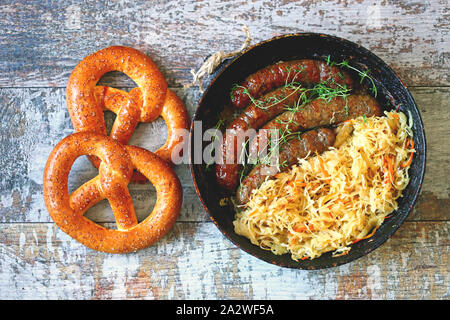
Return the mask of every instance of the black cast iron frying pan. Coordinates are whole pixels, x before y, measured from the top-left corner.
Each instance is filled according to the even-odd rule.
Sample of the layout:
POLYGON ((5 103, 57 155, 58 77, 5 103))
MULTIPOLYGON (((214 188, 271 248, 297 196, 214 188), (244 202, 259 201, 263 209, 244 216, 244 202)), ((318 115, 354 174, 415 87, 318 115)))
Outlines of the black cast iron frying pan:
POLYGON ((378 57, 363 47, 347 40, 330 35, 311 33, 300 33, 280 36, 254 45, 237 57, 222 64, 203 95, 195 112, 190 133, 190 167, 195 189, 205 209, 214 223, 227 238, 244 251, 264 261, 283 267, 302 269, 319 269, 333 267, 347 263, 366 255, 384 243, 400 226, 408 216, 419 195, 425 171, 426 153, 426 145, 424 129, 419 111, 409 91, 393 70, 378 57), (235 233, 233 228, 234 212, 232 206, 221 206, 219 200, 230 195, 216 184, 215 170, 207 170, 205 163, 194 164, 194 136, 200 128, 194 126, 194 121, 202 121, 202 131, 215 126, 229 96, 232 86, 258 70, 281 60, 285 61, 299 59, 319 59, 326 60, 328 56, 334 61, 339 62, 346 60, 351 65, 362 71, 369 69, 376 84, 378 93, 376 98, 386 110, 397 109, 412 116, 415 148, 417 152, 409 170, 411 180, 398 201, 399 209, 394 212, 391 218, 387 219, 371 238, 354 243, 348 255, 333 257, 329 252, 313 260, 293 261, 289 254, 275 255, 254 245, 246 238, 235 233))

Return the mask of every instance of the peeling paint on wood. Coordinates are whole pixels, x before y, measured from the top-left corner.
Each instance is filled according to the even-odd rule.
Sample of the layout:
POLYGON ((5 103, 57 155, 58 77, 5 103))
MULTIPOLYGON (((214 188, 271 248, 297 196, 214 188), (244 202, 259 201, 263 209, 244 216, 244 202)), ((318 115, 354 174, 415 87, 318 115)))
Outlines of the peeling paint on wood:
MULTIPOLYGON (((450 135, 448 102, 450 98, 449 75, 449 36, 448 11, 445 1, 384 1, 378 6, 372 1, 183 1, 159 1, 149 6, 147 2, 125 0, 106 4, 102 1, 87 3, 79 1, 44 2, 36 1, 16 1, 1 5, 0 70, 0 299, 124 299, 449 299, 449 277, 448 273, 450 189, 450 148, 447 141, 450 135), (285 269, 257 260, 231 244, 210 221, 195 193, 187 164, 176 167, 184 192, 181 214, 173 230, 154 246, 133 254, 111 255, 90 250, 60 231, 52 222, 46 210, 42 196, 42 176, 47 157, 56 143, 73 131, 65 103, 65 86, 69 75, 76 63, 89 53, 112 44, 130 45, 149 54, 161 68, 173 90, 184 100, 191 117, 201 96, 197 88, 183 89, 182 85, 191 82, 190 68, 198 68, 206 56, 217 50, 232 51, 240 46, 244 36, 240 28, 245 24, 249 26, 254 43, 280 34, 306 31, 334 34, 354 41, 372 50, 394 68, 409 86, 422 114, 428 143, 427 172, 418 202, 405 224, 381 247, 355 262, 332 269, 309 271, 285 269)), ((129 143, 155 150, 164 143, 168 131, 160 118, 152 124, 140 124, 129 143)), ((156 199, 152 185, 129 185, 139 219, 143 219, 150 211, 156 199)), ((69 178, 69 189, 73 190, 98 173, 83 156, 75 162, 69 178)), ((107 202, 103 201, 87 211, 88 218, 111 227, 114 220, 107 202)), ((101 80, 102 84, 128 88, 136 86, 130 79, 113 71, 101 80)), ((113 117, 108 111, 105 115, 108 126, 112 125, 113 117)))
MULTIPOLYGON (((7 87, 65 86, 69 75, 76 63, 88 54, 108 46, 120 44, 134 47, 148 53, 161 68, 172 86, 190 83, 191 78, 190 69, 199 67, 206 57, 218 50, 233 51, 240 47, 244 36, 241 30, 244 24, 248 25, 255 43, 280 34, 303 32, 315 32, 332 34, 352 40, 372 50, 394 68, 408 85, 447 85, 449 81, 449 29, 448 4, 444 1, 431 0, 418 2, 402 1, 385 1, 381 2, 365 1, 229 1, 163 1, 153 2, 124 0, 111 2, 99 1, 86 3, 78 1, 45 2, 39 1, 16 1, 1 7, 0 29, 4 31, 0 38, 0 86, 7 87)), ((126 86, 123 82, 114 85, 126 86)))
POLYGON ((25 299, 29 298, 58 299, 123 299, 127 298, 152 299, 385 299, 448 299, 448 222, 431 223, 408 222, 382 247, 351 264, 331 269, 311 271, 281 268, 258 260, 240 250, 227 241, 211 223, 177 223, 172 231, 154 246, 132 254, 116 255, 95 252, 74 241, 52 224, 0 224, 0 284, 2 299, 25 299))

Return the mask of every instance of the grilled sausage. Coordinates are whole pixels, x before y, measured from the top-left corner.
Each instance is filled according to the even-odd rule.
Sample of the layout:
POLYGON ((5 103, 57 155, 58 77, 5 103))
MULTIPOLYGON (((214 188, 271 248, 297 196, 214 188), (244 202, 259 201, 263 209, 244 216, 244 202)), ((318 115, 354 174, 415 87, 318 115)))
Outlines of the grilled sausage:
POLYGON ((231 101, 233 106, 238 109, 245 108, 251 101, 250 96, 256 99, 268 92, 286 83, 297 82, 306 86, 324 82, 330 87, 334 87, 338 84, 349 88, 353 86, 353 81, 348 73, 335 66, 329 66, 325 61, 306 59, 283 62, 268 66, 252 74, 243 81, 236 87, 232 89, 231 96, 231 101))
MULTIPOLYGON (((308 131, 300 135, 300 138, 294 138, 285 143, 280 149, 279 155, 280 171, 286 171, 291 166, 296 163, 298 158, 303 158, 309 154, 314 154, 315 152, 322 153, 335 143, 335 134, 333 130, 325 128, 320 129, 308 131)), ((252 191, 260 187, 267 177, 271 177, 280 172, 275 168, 267 164, 261 164, 254 167, 250 173, 245 177, 238 189, 236 196, 237 203, 240 205, 247 203, 252 193, 252 191)))
POLYGON ((271 136, 271 130, 275 129, 285 132, 290 132, 303 131, 312 128, 334 124, 338 124, 344 121, 361 116, 380 116, 382 113, 382 109, 376 100, 369 95, 349 95, 347 98, 339 97, 334 98, 329 102, 323 99, 316 99, 306 105, 298 111, 286 111, 264 125, 255 137, 251 141, 249 145, 249 153, 255 155, 264 151, 271 136))
MULTIPOLYGON (((220 149, 223 164, 218 163, 216 166, 216 174, 219 185, 231 191, 237 187, 240 164, 238 162, 240 156, 238 146, 239 135, 244 134, 246 130, 259 128, 267 122, 284 111, 286 107, 292 106, 298 99, 300 91, 290 88, 279 88, 265 95, 256 103, 250 105, 228 126, 227 131, 223 138, 222 148, 220 149)), ((250 137, 245 137, 242 142, 246 142, 250 137)))

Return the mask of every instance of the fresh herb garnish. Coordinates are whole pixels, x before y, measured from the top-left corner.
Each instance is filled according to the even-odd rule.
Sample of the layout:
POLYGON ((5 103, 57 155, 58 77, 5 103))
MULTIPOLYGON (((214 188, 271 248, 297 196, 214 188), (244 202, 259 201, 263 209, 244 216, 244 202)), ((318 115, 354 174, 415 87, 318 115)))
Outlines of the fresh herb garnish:
MULTIPOLYGON (((286 94, 281 94, 278 96, 272 96, 263 100, 259 100, 254 98, 245 87, 235 84, 232 89, 231 97, 238 88, 242 89, 242 94, 247 95, 254 106, 266 110, 277 104, 281 103, 290 97, 295 94, 299 95, 297 99, 292 106, 285 105, 285 111, 297 112, 303 108, 309 103, 316 99, 322 99, 328 102, 338 97, 345 99, 346 103, 344 107, 346 115, 349 116, 349 110, 347 98, 352 90, 345 85, 337 83, 333 77, 327 80, 316 84, 312 87, 305 87, 300 83, 295 80, 303 70, 294 70, 287 66, 285 70, 288 74, 286 81, 282 88, 292 90, 286 94), (292 70, 295 73, 289 82, 292 70)), ((287 125, 279 129, 279 136, 273 144, 270 140, 267 146, 267 155, 261 156, 260 150, 255 164, 253 159, 251 165, 274 165, 273 161, 275 153, 279 151, 282 145, 294 138, 300 139, 301 132, 290 132, 288 124, 294 122, 292 118, 286 121, 277 119, 276 122, 287 125)), ((359 75, 361 84, 367 79, 372 85, 369 90, 377 97, 377 88, 374 80, 370 75, 370 69, 362 71, 350 65, 347 60, 338 63, 331 60, 331 56, 327 55, 326 62, 328 66, 335 66, 349 69, 354 71, 359 75)), ((241 162, 243 166, 240 173, 240 177, 241 183, 243 178, 248 171, 248 162, 244 160, 250 158, 247 149, 249 141, 242 144, 241 162)), ((287 165, 286 161, 283 163, 278 163, 278 157, 276 165, 278 170, 287 165)), ((336 73, 340 79, 345 79, 344 75, 340 72, 336 73)), ((363 115, 364 122, 366 120, 365 114, 363 115)))
MULTIPOLYGON (((345 60, 339 63, 338 63, 331 61, 331 59, 330 55, 328 55, 327 60, 327 65, 340 67, 347 68, 356 72, 357 72, 360 77, 360 83, 363 83, 364 80, 367 79, 371 82, 371 88, 368 89, 373 93, 375 98, 377 95, 377 87, 376 87, 374 79, 369 75, 371 71, 368 69, 364 71, 362 71, 350 65, 348 61, 345 60)), ((338 76, 341 76, 339 74, 338 72, 338 76)))

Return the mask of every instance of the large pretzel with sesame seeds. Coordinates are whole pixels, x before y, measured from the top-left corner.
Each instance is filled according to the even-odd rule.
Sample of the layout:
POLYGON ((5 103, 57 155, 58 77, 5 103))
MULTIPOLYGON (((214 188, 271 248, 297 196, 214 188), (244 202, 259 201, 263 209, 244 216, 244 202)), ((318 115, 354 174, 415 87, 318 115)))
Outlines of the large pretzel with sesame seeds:
MULTIPOLYGON (((111 111, 120 116, 116 118, 110 133, 111 137, 126 145, 137 123, 137 110, 142 107, 142 92, 140 88, 133 88, 128 92, 114 88, 103 86, 96 86, 94 92, 102 108, 111 111), (125 111, 128 116, 121 116, 125 111)), ((172 151, 177 144, 182 142, 182 136, 175 130, 180 129, 187 129, 189 125, 189 117, 184 104, 181 100, 172 90, 168 89, 164 105, 160 115, 164 120, 168 129, 168 136, 164 145, 154 152, 168 163, 172 163, 172 151)))
POLYGON ((43 188, 45 204, 54 222, 65 232, 75 239, 92 249, 112 253, 123 253, 132 252, 149 246, 166 234, 172 227, 178 216, 181 207, 182 197, 182 190, 179 180, 167 162, 162 160, 151 152, 141 148, 132 146, 126 146, 105 135, 87 132, 71 134, 58 143, 49 156, 44 173, 44 184, 43 188), (139 170, 155 187, 157 194, 157 201, 151 214, 143 221, 138 223, 130 194, 127 187, 132 177, 133 169, 139 170), (73 163, 80 155, 91 155, 100 158, 99 175, 84 184, 70 195, 68 191, 68 176, 73 163), (118 230, 109 229, 101 226, 83 216, 88 209, 103 199, 107 199, 112 207, 118 230))
MULTIPOLYGON (((177 129, 188 129, 189 123, 189 117, 184 104, 175 93, 168 89, 166 80, 156 65, 148 56, 133 48, 118 46, 112 46, 96 52, 86 57, 75 67, 68 81, 66 94, 67 104, 74 128, 76 132, 93 132, 106 135, 106 128, 103 113, 105 109, 113 111, 117 116, 110 133, 111 137, 123 143, 127 144, 138 122, 151 122, 161 115, 166 122, 169 134, 165 145, 155 152, 170 164, 172 149, 183 140, 177 129), (137 83, 138 87, 133 89, 128 93, 124 91, 104 86, 96 86, 99 79, 108 71, 120 71, 124 73, 137 83)), ((142 175, 136 173, 131 180, 135 181, 142 181, 142 175)), ((97 168, 99 165, 99 159, 90 156, 90 159, 97 168)))

